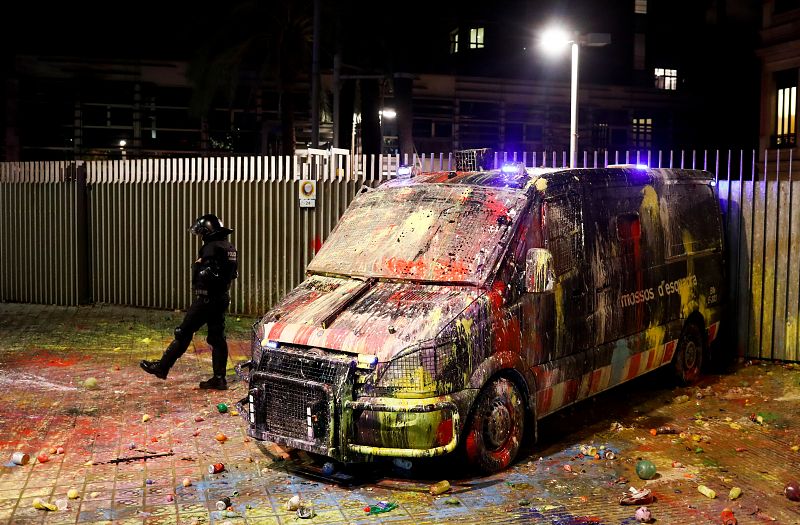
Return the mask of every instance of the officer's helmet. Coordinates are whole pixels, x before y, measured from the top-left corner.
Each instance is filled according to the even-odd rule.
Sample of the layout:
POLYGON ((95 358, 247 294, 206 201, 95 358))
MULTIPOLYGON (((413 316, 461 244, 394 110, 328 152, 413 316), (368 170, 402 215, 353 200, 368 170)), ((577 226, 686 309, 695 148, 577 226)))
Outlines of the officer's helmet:
POLYGON ((219 234, 225 235, 230 234, 233 230, 226 228, 218 217, 213 214, 205 214, 197 219, 193 225, 189 229, 192 234, 204 237, 219 234))

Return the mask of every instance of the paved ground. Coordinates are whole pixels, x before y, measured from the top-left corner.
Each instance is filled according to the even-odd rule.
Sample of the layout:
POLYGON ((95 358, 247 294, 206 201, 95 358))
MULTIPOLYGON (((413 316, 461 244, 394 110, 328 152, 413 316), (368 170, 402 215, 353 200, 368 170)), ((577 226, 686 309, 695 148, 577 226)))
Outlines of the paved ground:
MULTIPOLYGON (((662 373, 643 378, 540 422, 541 439, 511 470, 489 478, 468 477, 448 461, 415 466, 410 475, 417 484, 393 481, 404 474, 388 465, 366 472, 359 470, 352 486, 343 486, 315 479, 316 459, 290 450, 286 461, 276 447, 261 448, 246 438, 240 417, 218 412, 217 403, 234 402, 244 395, 245 385, 233 382, 228 393, 208 393, 195 387, 210 371, 210 352, 200 337, 165 382, 145 376, 136 365, 142 357, 158 357, 181 313, 112 307, 65 308, 0 303, 0 520, 12 523, 224 523, 237 524, 336 523, 454 523, 633 524, 635 507, 620 506, 619 498, 630 486, 650 488, 657 500, 648 506, 659 524, 722 523, 719 512, 730 506, 740 523, 800 523, 800 504, 787 500, 782 493, 785 482, 800 476, 800 373, 792 366, 747 362, 730 374, 711 376, 698 388, 675 389, 662 373), (305 521, 285 509, 285 502, 295 493, 314 506, 315 516, 305 521), (653 461, 660 473, 647 483, 637 477, 634 466, 640 457, 653 461), (611 448, 618 456, 614 461, 581 456, 580 445, 611 448), (437 497, 415 490, 441 478, 452 483, 452 491, 437 497), (384 500, 398 503, 397 509, 370 518, 363 507, 384 500), (652 436, 648 429, 668 424, 687 434, 652 436), (9 460, 15 451, 26 451, 33 458, 29 465, 15 466, 9 460), (224 496, 231 497, 232 511, 219 514, 214 504, 224 496), (227 466, 225 473, 208 475, 207 466, 220 461, 227 466), (53 511, 33 508, 36 497, 61 508, 53 511), (710 500, 697 491, 701 483, 715 490, 718 497, 710 500), (727 495, 733 486, 742 488, 742 497, 730 502, 727 495), (85 387, 90 376, 98 381, 95 389, 85 387), (689 395, 689 402, 674 403, 679 395, 689 395), (50 457, 43 463, 35 459, 42 451, 50 457), (222 444, 214 438, 220 432, 229 438, 222 444), (75 489, 79 498, 67 499, 68 490, 75 489), (50 452, 63 446, 63 454, 50 452)), ((233 359, 244 359, 251 319, 228 318, 233 359)))

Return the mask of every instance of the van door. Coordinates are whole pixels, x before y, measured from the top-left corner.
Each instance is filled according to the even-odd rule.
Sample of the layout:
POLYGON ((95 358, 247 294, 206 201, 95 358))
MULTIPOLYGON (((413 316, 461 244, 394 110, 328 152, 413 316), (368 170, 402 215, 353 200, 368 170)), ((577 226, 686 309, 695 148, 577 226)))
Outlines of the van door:
POLYGON ((663 325, 665 314, 664 303, 658 299, 657 287, 664 274, 663 253, 663 230, 661 226, 656 189, 650 185, 621 185, 591 189, 591 222, 592 230, 588 235, 595 303, 594 320, 595 333, 593 342, 598 348, 595 359, 599 373, 592 391, 598 391, 636 376, 650 367, 646 351, 662 341, 649 341, 645 332, 649 327, 663 325))
POLYGON ((583 196, 578 185, 571 188, 559 188, 558 192, 548 195, 534 213, 540 215, 543 244, 552 254, 556 285, 555 290, 544 298, 525 298, 537 302, 540 307, 547 305, 546 322, 553 334, 544 340, 548 346, 538 357, 533 370, 536 381, 537 399, 537 416, 541 417, 558 409, 588 396, 591 372, 594 368, 593 355, 591 348, 592 297, 587 288, 588 265, 585 253, 583 196))

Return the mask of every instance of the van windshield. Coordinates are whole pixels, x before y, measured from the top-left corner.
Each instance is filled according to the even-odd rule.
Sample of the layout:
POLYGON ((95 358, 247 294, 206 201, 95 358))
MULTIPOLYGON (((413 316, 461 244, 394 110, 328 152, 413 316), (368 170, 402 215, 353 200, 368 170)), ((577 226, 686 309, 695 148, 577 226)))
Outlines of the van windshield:
POLYGON ((521 213, 527 197, 518 191, 462 185, 427 183, 423 184, 386 186, 357 196, 309 266, 309 272, 380 278, 393 278, 418 281, 460 283, 482 286, 508 241, 512 226, 521 213))

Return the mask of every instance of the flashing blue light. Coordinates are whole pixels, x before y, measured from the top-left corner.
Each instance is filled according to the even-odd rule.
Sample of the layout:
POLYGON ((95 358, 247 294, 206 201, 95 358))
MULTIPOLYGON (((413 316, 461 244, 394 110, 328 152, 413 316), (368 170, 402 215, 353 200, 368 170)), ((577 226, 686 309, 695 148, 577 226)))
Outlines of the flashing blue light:
POLYGON ((400 166, 397 170, 397 175, 400 176, 411 176, 412 172, 412 167, 410 166, 400 166))
POLYGON ((266 344, 267 347, 271 349, 277 349, 279 346, 279 342, 270 340, 266 344))
POLYGON ((501 172, 508 174, 512 174, 521 172, 520 167, 518 164, 508 163, 510 164, 504 164, 501 168, 501 172))
POLYGON ((638 169, 644 170, 649 169, 649 166, 646 164, 637 164, 636 163, 635 168, 638 169))

